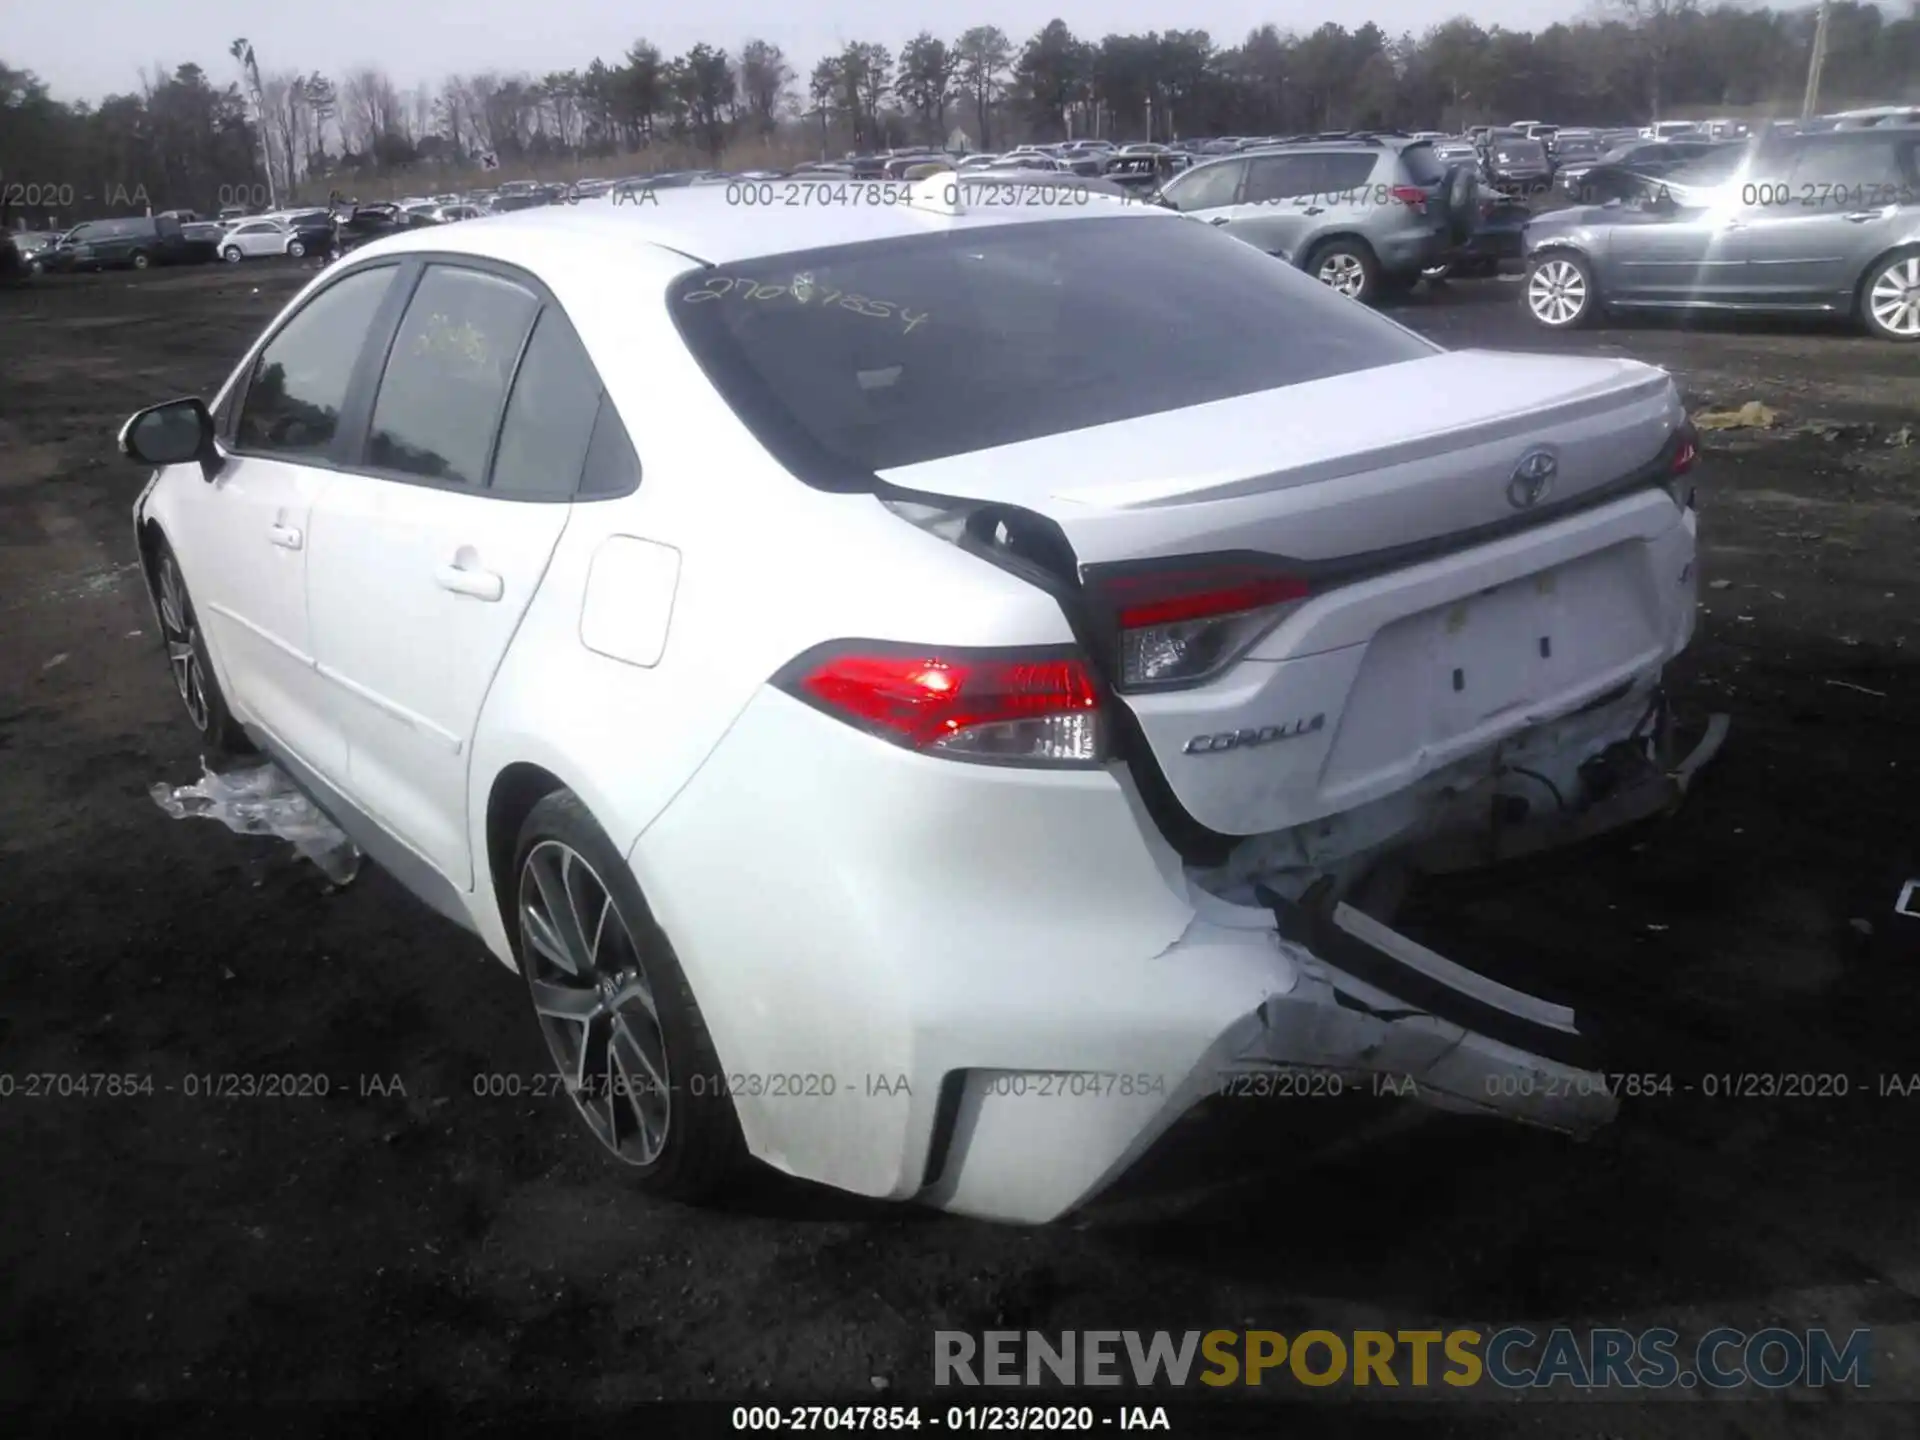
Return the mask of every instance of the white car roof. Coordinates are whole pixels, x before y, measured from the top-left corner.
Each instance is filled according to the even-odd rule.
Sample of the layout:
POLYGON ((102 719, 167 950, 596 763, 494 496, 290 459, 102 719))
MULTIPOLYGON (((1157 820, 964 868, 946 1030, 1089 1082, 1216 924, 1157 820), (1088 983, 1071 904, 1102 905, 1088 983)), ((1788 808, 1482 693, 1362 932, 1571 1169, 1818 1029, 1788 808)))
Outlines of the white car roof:
MULTIPOLYGON (((486 216, 451 230, 409 231, 373 242, 355 253, 364 256, 426 250, 472 254, 522 266, 537 274, 551 268, 557 250, 566 249, 583 259, 591 250, 611 261, 633 246, 657 245, 703 263, 722 264, 791 252, 962 228, 984 228, 1067 219, 1149 219, 1171 222, 1187 217, 1131 199, 1075 190, 1070 179, 1037 174, 1032 183, 1039 192, 1058 191, 1064 201, 1029 205, 986 204, 953 215, 919 205, 839 202, 839 190, 872 182, 820 181, 827 198, 816 204, 770 209, 729 201, 726 186, 685 187, 657 192, 658 202, 616 204, 601 200, 486 216)), ((943 189, 943 175, 931 180, 943 189)))

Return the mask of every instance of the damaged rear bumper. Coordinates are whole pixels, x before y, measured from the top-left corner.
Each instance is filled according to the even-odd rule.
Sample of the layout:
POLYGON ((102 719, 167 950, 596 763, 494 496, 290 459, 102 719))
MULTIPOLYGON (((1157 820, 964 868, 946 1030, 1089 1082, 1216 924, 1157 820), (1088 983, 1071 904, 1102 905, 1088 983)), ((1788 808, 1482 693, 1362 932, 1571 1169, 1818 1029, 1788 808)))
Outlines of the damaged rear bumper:
POLYGON ((1315 1072, 1444 1110, 1487 1115, 1581 1136, 1610 1122, 1618 1108, 1592 1041, 1572 1010, 1459 966, 1346 904, 1306 907, 1273 896, 1272 912, 1221 904, 1159 959, 1198 989, 1253 980, 1256 966, 1270 986, 1204 1042, 1191 1069, 1129 1094, 1095 1072, 972 1071, 951 1077, 950 1106, 931 1158, 938 1180, 919 1197, 942 1208, 1003 1221, 1045 1223, 1089 1201, 1119 1177, 1181 1116, 1240 1075, 1268 1070, 1315 1072))

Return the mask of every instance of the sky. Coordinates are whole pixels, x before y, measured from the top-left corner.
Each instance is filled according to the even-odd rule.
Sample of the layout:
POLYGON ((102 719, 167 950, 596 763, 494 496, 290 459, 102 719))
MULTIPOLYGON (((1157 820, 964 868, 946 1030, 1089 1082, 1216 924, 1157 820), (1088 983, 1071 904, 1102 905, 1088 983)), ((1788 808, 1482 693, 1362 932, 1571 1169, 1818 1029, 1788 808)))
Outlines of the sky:
POLYGON ((809 11, 786 0, 722 0, 644 8, 612 0, 335 0, 291 4, 241 0, 82 0, 78 11, 43 0, 0 0, 0 63, 34 72, 60 101, 90 100, 139 89, 141 74, 198 62, 217 85, 239 77, 227 48, 237 36, 252 40, 262 72, 319 70, 337 77, 369 63, 384 69, 400 89, 439 84, 446 75, 490 70, 511 73, 583 68, 597 56, 612 63, 642 36, 672 56, 703 40, 737 54, 742 40, 755 37, 780 45, 802 78, 816 60, 852 41, 875 41, 895 50, 921 28, 947 39, 975 24, 998 24, 1017 45, 1057 16, 1081 36, 1204 27, 1219 44, 1236 43, 1262 23, 1305 33, 1330 20, 1356 28, 1371 18, 1390 34, 1421 31, 1457 14, 1470 13, 1480 24, 1531 30, 1590 11, 1590 0, 1297 0, 1288 8, 1253 0, 974 0, 940 6, 924 0, 828 0, 809 11))

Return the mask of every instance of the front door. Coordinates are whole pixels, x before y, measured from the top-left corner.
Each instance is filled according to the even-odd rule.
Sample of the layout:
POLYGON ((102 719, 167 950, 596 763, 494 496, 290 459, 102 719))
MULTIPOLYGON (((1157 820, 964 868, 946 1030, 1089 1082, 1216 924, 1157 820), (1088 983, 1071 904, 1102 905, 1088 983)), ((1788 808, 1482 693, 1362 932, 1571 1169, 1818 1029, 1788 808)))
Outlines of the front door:
POLYGON ((397 270, 387 265, 350 274, 317 292, 262 346, 238 397, 232 428, 222 441, 224 463, 212 483, 187 490, 176 544, 225 687, 239 710, 320 774, 336 783, 346 772, 346 750, 337 726, 325 716, 313 656, 305 573, 314 504, 334 477, 341 416, 353 370, 397 270))

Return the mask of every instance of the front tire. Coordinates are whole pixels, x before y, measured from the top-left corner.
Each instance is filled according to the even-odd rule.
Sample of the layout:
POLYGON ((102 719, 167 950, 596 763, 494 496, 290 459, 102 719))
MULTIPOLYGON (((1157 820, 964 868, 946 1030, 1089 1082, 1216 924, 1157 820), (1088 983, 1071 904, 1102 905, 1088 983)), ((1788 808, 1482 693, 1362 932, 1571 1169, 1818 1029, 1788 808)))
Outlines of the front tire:
POLYGON ((1861 319, 1869 333, 1879 338, 1900 343, 1920 343, 1920 251, 1909 251, 1889 257, 1872 268, 1861 285, 1859 310, 1861 319))
POLYGON ((189 719, 210 757, 230 758, 252 753, 253 748, 229 709, 219 685, 177 558, 164 540, 158 540, 154 550, 154 592, 171 673, 189 719))
POLYGON ((1304 268, 1323 284, 1361 303, 1370 303, 1380 292, 1380 272, 1378 262, 1371 249, 1362 243, 1348 240, 1334 240, 1316 248, 1304 268))
POLYGON ((1535 258, 1528 266, 1522 297, 1531 319, 1545 328, 1559 332, 1587 325, 1599 309, 1598 299, 1591 268, 1582 257, 1570 251, 1554 250, 1535 258))
POLYGON ((537 802, 521 828, 512 871, 513 918, 508 928, 535 1014, 562 1082, 589 1129, 608 1151, 631 1167, 640 1189, 666 1198, 695 1202, 711 1196, 737 1169, 745 1155, 737 1116, 704 1020, 668 939, 655 920, 623 856, 574 793, 561 789, 537 802))
POLYGON ((306 252, 304 244, 298 240, 289 241, 286 253, 291 258, 297 259, 303 258, 306 252))
POLYGON ((146 270, 150 264, 150 257, 144 252, 136 251, 129 257, 132 268, 138 271, 146 270))
POLYGON ((239 264, 243 258, 243 252, 236 246, 228 246, 222 252, 223 260, 231 264, 239 264))

